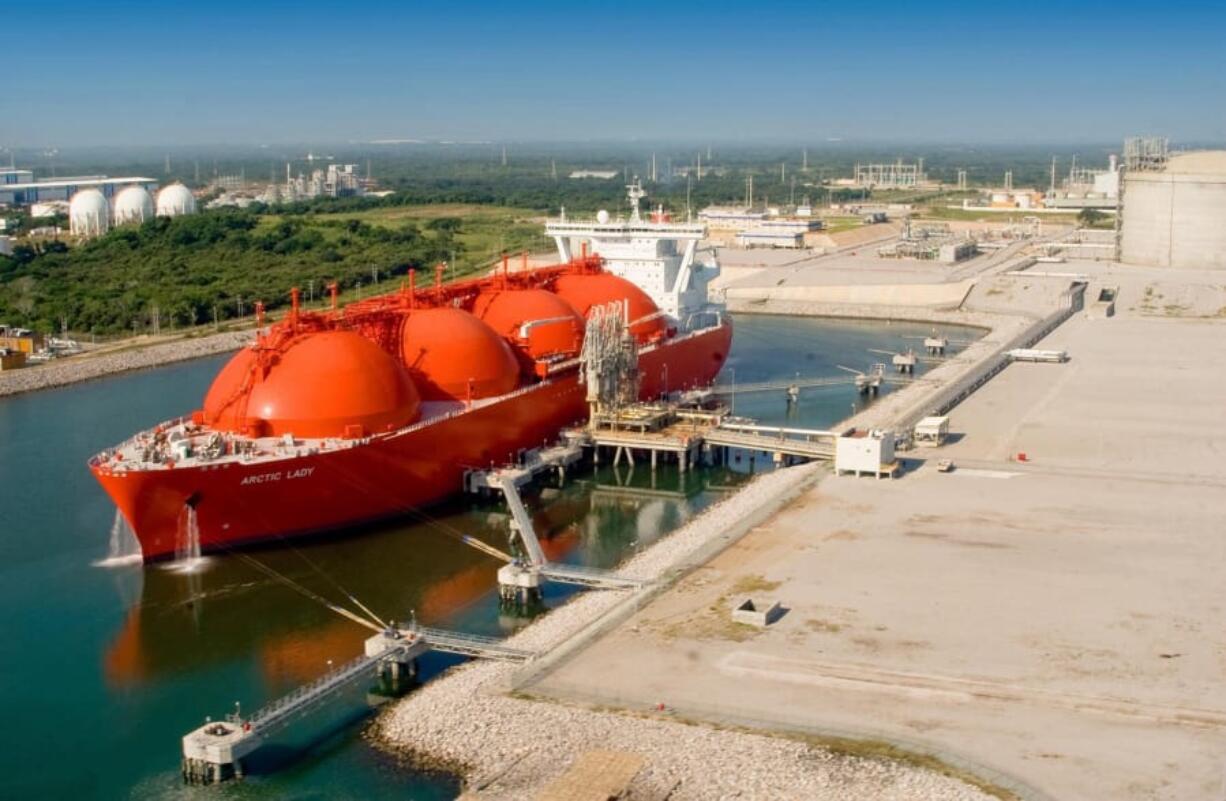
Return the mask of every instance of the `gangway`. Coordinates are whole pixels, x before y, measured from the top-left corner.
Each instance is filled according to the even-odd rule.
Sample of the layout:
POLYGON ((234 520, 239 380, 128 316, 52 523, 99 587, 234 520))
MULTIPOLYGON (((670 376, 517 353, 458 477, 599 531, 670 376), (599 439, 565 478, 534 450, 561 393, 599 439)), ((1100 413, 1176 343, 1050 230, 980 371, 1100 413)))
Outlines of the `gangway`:
POLYGON ((827 430, 780 427, 725 421, 705 434, 705 442, 711 445, 723 447, 733 447, 773 453, 779 456, 794 456, 806 459, 825 460, 833 459, 835 451, 834 442, 840 433, 827 430))
POLYGON ((523 662, 535 656, 532 652, 507 646, 497 639, 478 635, 413 625, 401 628, 393 624, 366 640, 364 654, 275 700, 245 719, 238 710, 221 721, 206 720, 205 724, 182 737, 182 775, 185 783, 210 784, 244 776, 243 760, 263 745, 269 737, 364 676, 381 675, 386 668, 395 677, 415 674, 417 657, 431 650, 478 658, 523 662))
POLYGON ((631 589, 643 586, 641 580, 615 574, 605 570, 576 565, 569 565, 554 563, 548 563, 540 568, 541 576, 555 582, 604 589, 631 589))
POLYGON ((416 631, 426 642, 430 650, 472 657, 522 663, 534 656, 532 652, 503 645, 501 639, 468 633, 425 627, 417 627, 416 631))
MULTIPOLYGON (((841 386, 851 386, 859 384, 855 376, 819 376, 817 377, 796 377, 789 379, 777 379, 758 382, 751 382, 731 384, 716 384, 712 388, 716 394, 725 396, 733 394, 742 394, 777 391, 786 391, 793 388, 800 389, 841 386)), ((886 374, 879 378, 880 383, 896 385, 904 385, 921 380, 907 376, 886 374)), ((861 371, 852 371, 859 375, 861 371)))

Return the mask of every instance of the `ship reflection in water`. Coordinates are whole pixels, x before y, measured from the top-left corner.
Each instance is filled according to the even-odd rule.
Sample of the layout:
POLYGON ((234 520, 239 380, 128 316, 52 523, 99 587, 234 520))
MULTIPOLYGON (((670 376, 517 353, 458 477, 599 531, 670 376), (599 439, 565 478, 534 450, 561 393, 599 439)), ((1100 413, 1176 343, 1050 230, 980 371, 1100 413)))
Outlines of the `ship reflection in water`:
MULTIPOLYGON (((501 636, 526 621, 499 614, 496 575, 501 563, 456 539, 459 531, 506 550, 509 517, 500 503, 439 509, 415 522, 386 525, 336 537, 210 557, 203 569, 184 573, 173 564, 124 568, 142 573, 141 593, 104 655, 105 676, 113 689, 129 688, 227 663, 255 662, 261 687, 244 690, 242 695, 270 699, 359 654, 369 633, 252 565, 252 559, 331 602, 353 608, 345 596, 350 593, 386 620, 414 617, 418 622, 501 636)), ((615 473, 607 466, 594 475, 588 467, 563 488, 545 487, 529 500, 548 560, 607 567, 679 526, 743 478, 727 470, 707 468, 680 477, 674 469, 615 473)), ((575 590, 566 587, 549 587, 545 603, 556 605, 575 590)))

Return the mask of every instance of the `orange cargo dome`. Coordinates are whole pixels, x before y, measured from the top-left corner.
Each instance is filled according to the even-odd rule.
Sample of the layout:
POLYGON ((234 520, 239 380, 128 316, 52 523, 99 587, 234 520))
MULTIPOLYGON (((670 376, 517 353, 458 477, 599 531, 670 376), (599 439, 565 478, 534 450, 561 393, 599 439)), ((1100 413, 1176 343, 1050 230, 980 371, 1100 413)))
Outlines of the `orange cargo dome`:
POLYGON ((496 332, 519 344, 524 326, 528 325, 526 348, 528 355, 535 358, 558 353, 576 353, 581 345, 584 327, 583 318, 572 305, 557 295, 542 289, 502 290, 490 289, 478 295, 473 305, 474 313, 496 332))
POLYGON ((463 400, 469 397, 476 399, 501 395, 513 390, 518 383, 519 369, 514 353, 503 339, 488 325, 462 309, 451 307, 439 307, 411 311, 402 330, 400 350, 403 362, 409 370, 424 400, 463 400))
POLYGON ((666 321, 659 316, 640 322, 635 322, 658 312, 658 307, 644 291, 629 281, 609 273, 573 274, 560 276, 555 283, 554 291, 586 318, 593 307, 616 301, 628 301, 628 319, 632 324, 630 329, 640 342, 650 340, 664 331, 666 321))
POLYGON ((279 436, 288 432, 301 437, 355 437, 396 429, 417 419, 420 399, 407 371, 374 343, 355 332, 340 330, 311 333, 295 337, 276 349, 247 348, 240 352, 219 372, 204 400, 204 420, 217 429, 253 435, 279 436))

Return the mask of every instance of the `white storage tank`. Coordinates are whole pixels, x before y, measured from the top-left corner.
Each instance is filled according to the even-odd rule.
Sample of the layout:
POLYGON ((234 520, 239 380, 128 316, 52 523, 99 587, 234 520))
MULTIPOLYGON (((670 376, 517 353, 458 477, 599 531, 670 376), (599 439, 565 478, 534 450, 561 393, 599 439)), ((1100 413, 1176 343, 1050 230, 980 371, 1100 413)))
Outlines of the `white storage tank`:
POLYGON ((102 235, 109 229, 110 217, 110 206, 103 194, 97 189, 84 189, 73 195, 69 207, 69 216, 70 232, 75 236, 90 237, 102 235))
POLYGON ((114 225, 118 226, 131 223, 140 224, 152 219, 154 215, 153 201, 148 191, 143 186, 127 186, 115 198, 113 214, 114 225))
POLYGON ((1123 181, 1120 239, 1120 259, 1127 263, 1189 269, 1226 269, 1226 181, 1226 151, 1197 151, 1173 155, 1168 160, 1165 169, 1152 171, 1125 171, 1123 181))
POLYGON ((174 217, 196 213, 196 205, 195 198, 187 187, 180 183, 176 183, 165 187, 159 192, 157 197, 156 212, 157 216, 174 217))

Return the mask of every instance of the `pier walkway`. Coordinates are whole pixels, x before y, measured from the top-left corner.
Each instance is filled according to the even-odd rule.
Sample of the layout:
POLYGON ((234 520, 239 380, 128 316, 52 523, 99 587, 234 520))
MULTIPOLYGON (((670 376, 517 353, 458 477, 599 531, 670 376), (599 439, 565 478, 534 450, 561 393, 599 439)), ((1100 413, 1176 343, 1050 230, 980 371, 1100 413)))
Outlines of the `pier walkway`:
MULTIPOLYGON (((853 374, 845 376, 832 376, 798 377, 755 382, 737 383, 719 383, 711 387, 714 393, 721 396, 776 391, 787 391, 794 388, 801 389, 856 385, 856 378, 853 374)), ((886 375, 881 378, 884 383, 895 385, 907 385, 923 379, 918 379, 900 375, 886 375)), ((922 359, 927 363, 930 359, 922 359)))
POLYGON ((186 783, 211 784, 243 776, 243 760, 263 745, 268 737, 363 677, 376 678, 389 668, 394 678, 415 674, 415 659, 430 650, 471 657, 523 663, 535 656, 532 652, 507 646, 497 639, 473 634, 412 625, 403 629, 392 627, 366 640, 365 654, 329 671, 315 680, 273 701, 245 719, 236 711, 223 721, 206 720, 205 724, 183 737, 182 775, 186 783))

